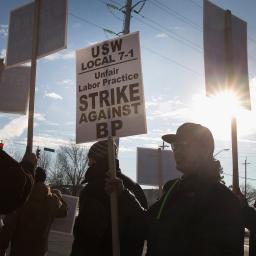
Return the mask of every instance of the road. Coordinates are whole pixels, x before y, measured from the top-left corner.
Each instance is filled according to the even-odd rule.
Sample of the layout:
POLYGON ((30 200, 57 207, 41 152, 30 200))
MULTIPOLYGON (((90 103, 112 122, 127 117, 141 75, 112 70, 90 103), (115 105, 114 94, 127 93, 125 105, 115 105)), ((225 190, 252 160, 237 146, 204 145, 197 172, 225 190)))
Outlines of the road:
POLYGON ((72 235, 65 234, 61 234, 54 232, 50 232, 49 238, 48 241, 48 256, 66 256, 70 255, 72 245, 73 237, 72 235))
MULTIPOLYGON (((71 250, 73 238, 72 235, 63 234, 59 234, 54 232, 51 232, 49 237, 48 248, 48 256, 69 256, 71 250)), ((244 252, 244 256, 249 256, 249 252, 248 239, 245 239, 244 252)))

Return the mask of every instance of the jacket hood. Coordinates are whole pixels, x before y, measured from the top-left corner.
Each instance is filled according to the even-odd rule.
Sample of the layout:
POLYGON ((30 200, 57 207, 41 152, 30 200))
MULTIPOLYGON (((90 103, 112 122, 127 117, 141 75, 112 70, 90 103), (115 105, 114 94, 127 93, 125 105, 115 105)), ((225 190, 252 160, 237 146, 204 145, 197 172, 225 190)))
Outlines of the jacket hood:
MULTIPOLYGON (((108 171, 108 161, 100 161, 102 162, 98 162, 88 168, 85 174, 84 179, 81 183, 83 184, 88 182, 92 180, 99 179, 105 179, 106 176, 108 171)), ((116 159, 116 169, 117 175, 120 175, 121 173, 121 171, 119 167, 119 161, 120 160, 116 159)))

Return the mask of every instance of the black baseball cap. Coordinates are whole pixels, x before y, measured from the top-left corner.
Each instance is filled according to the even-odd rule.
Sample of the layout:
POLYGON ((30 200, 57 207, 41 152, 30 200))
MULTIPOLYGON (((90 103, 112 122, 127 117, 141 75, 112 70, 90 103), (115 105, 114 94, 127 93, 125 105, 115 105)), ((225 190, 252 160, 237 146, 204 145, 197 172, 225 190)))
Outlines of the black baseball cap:
POLYGON ((213 136, 211 132, 208 128, 196 123, 183 123, 177 130, 176 134, 167 134, 162 136, 162 139, 166 142, 171 144, 173 143, 177 143, 187 141, 191 141, 196 142, 201 145, 206 149, 208 149, 211 154, 213 154, 214 150, 214 141, 213 136))

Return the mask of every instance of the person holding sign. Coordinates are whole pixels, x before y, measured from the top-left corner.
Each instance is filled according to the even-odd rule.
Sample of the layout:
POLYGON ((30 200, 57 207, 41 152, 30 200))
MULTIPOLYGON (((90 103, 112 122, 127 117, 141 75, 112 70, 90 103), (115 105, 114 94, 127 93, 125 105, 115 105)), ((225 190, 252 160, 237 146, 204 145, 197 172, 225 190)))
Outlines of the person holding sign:
MULTIPOLYGON (((145 234, 147 238, 147 256, 172 255, 179 256, 196 255, 219 256, 227 255, 232 256, 243 256, 243 234, 244 228, 241 209, 239 202, 235 196, 221 181, 221 167, 219 161, 215 160, 213 156, 214 148, 214 139, 209 129, 199 124, 191 123, 185 123, 179 127, 176 134, 168 134, 161 137, 164 141, 171 144, 173 150, 176 163, 176 168, 183 173, 182 177, 166 183, 163 190, 164 192, 160 200, 153 204, 147 212, 138 205, 135 196, 133 201, 134 207, 138 211, 134 216, 134 224, 137 229, 136 236, 145 234)), ((117 187, 122 195, 131 196, 122 185, 120 180, 116 179, 107 181, 107 185, 114 189, 117 187), (119 182, 118 187, 111 184, 119 182)), ((125 204, 120 204, 124 211, 129 211, 125 204)))
MULTIPOLYGON (((72 248, 71 256, 82 256, 86 255, 103 256, 112 256, 111 214, 110 209, 110 198, 108 194, 105 190, 105 180, 108 174, 108 145, 107 141, 101 141, 93 144, 88 153, 88 163, 89 167, 85 175, 85 178, 83 182, 85 186, 81 192, 79 202, 79 213, 74 226, 73 232, 74 236, 74 240, 72 248)), ((132 216, 128 216, 121 211, 119 211, 119 224, 120 244, 121 256, 141 256, 144 243, 144 237, 137 239, 134 233, 135 229, 132 229, 132 225, 130 225, 133 220, 132 216)), ((140 204, 145 208, 147 208, 147 202, 143 191, 139 185, 134 182, 128 177, 121 173, 118 160, 116 158, 116 166, 117 176, 121 180, 125 187, 135 194, 139 204, 140 204)), ((124 202, 120 197, 120 201, 128 206, 130 204, 129 199, 124 199, 124 202)), ((128 209, 132 212, 134 209, 128 209)))

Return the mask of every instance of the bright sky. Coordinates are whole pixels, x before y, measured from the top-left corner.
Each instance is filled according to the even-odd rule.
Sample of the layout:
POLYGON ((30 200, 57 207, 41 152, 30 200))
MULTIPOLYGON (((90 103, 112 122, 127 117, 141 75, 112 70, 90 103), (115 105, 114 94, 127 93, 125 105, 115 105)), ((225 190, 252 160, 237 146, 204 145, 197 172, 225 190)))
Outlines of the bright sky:
MULTIPOLYGON (((120 144, 120 161, 123 172, 132 177, 136 178, 136 147, 148 147, 157 148, 161 143, 161 136, 166 133, 175 132, 178 126, 184 122, 193 121, 201 123, 209 127, 213 132, 216 142, 216 153, 225 148, 231 148, 230 137, 230 123, 229 118, 222 106, 223 100, 214 103, 205 97, 204 67, 203 56, 203 0, 148 0, 139 15, 134 13, 131 22, 131 32, 140 30, 143 75, 146 107, 148 134, 122 138, 120 144)), ((69 0, 67 49, 39 60, 37 70, 35 109, 34 146, 57 148, 75 138, 75 104, 76 100, 75 67, 75 50, 86 47, 93 43, 102 41, 113 37, 102 30, 108 29, 116 33, 122 32, 123 14, 119 11, 107 7, 106 2, 121 8, 125 1, 121 0, 69 0)), ((256 187, 256 132, 255 111, 256 89, 256 25, 255 16, 256 4, 255 0, 212 0, 213 3, 225 9, 230 9, 232 13, 248 23, 248 56, 250 88, 252 103, 252 112, 244 111, 238 115, 239 165, 240 176, 244 177, 244 163, 246 156, 249 163, 247 170, 250 183, 256 187)), ((25 149, 27 117, 23 116, 7 114, 0 114, 0 139, 4 140, 8 147, 6 149, 11 152, 25 149)), ((9 11, 30 2, 25 0, 0 0, 0 56, 5 57, 7 42, 9 11)), ((231 184, 232 161, 231 150, 217 154, 223 166, 227 184, 231 184)), ((239 182, 243 184, 243 178, 239 182)))

